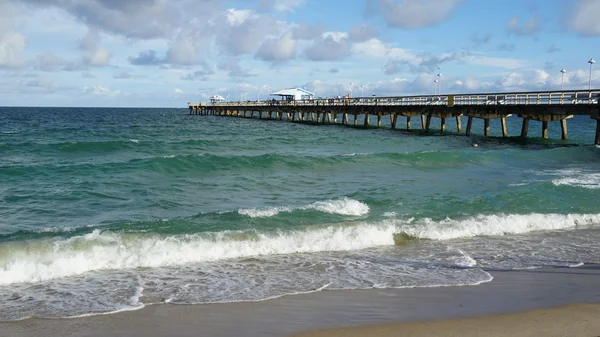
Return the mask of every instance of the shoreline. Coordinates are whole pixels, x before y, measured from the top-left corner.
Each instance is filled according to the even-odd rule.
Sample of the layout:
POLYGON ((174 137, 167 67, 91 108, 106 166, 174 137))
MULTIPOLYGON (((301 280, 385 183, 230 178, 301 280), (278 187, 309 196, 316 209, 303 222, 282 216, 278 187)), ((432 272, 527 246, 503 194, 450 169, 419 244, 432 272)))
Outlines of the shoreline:
MULTIPOLYGON (((591 264, 572 268, 548 268, 508 271, 486 270, 494 277, 493 281, 474 286, 420 288, 323 291, 300 295, 286 296, 266 301, 195 305, 177 305, 161 304, 147 306, 139 310, 69 319, 46 319, 32 318, 19 321, 0 323, 3 336, 15 337, 62 336, 193 336, 337 336, 335 331, 345 331, 344 337, 361 335, 388 336, 384 333, 398 333, 398 329, 415 329, 414 336, 436 335, 462 327, 468 331, 470 326, 490 327, 494 324, 501 328, 523 320, 535 325, 527 328, 535 332, 552 323, 567 327, 576 317, 567 322, 559 317, 569 317, 568 312, 591 312, 591 316, 600 313, 600 265, 591 264), (554 318, 547 322, 537 318, 545 316, 554 318), (440 330, 418 330, 419 325, 424 329, 439 327, 440 330)), ((581 331, 568 335, 578 336, 581 331)), ((585 326, 580 324, 571 329, 585 326)), ((600 336, 600 330, 593 332, 600 336)), ((596 328, 590 322, 589 327, 596 328)))

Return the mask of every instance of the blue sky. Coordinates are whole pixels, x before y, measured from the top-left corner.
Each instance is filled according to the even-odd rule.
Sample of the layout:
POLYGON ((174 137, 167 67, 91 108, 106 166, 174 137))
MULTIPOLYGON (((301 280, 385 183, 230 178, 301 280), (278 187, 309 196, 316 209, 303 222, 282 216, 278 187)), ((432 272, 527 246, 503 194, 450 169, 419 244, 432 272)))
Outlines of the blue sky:
MULTIPOLYGON (((202 101, 217 93, 231 100, 265 98, 270 92, 289 87, 304 87, 323 97, 353 92, 351 96, 433 94, 437 90, 436 75, 442 73, 439 90, 443 93, 516 91, 527 90, 558 90, 562 81, 566 90, 588 88, 590 71, 588 59, 600 56, 600 0, 253 0, 3 0, 0 4, 0 105, 21 106, 106 106, 185 107, 188 101, 202 101), (560 71, 567 69, 563 79, 560 71)), ((600 64, 592 67, 592 87, 600 88, 600 64)))

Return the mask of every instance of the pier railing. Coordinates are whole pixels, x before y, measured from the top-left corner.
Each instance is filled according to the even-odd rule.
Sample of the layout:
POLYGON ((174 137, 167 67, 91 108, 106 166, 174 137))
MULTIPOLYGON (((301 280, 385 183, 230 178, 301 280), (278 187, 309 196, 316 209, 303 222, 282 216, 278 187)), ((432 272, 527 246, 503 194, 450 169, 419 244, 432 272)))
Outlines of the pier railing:
POLYGON ((429 95, 379 97, 375 96, 350 98, 322 98, 299 100, 276 100, 217 102, 188 102, 188 106, 274 106, 361 106, 381 105, 404 106, 428 106, 432 105, 459 106, 502 105, 589 105, 598 104, 600 97, 600 89, 587 90, 549 91, 525 92, 514 92, 467 94, 429 95))

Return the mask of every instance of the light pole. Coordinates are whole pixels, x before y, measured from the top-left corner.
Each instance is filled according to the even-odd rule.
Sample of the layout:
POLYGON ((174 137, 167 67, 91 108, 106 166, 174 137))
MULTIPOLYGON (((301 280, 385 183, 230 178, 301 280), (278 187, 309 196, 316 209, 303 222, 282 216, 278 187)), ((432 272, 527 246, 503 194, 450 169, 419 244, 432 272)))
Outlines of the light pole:
POLYGON ((434 90, 434 95, 438 95, 438 87, 439 81, 440 80, 436 79, 434 81, 435 84, 436 82, 434 90))
POLYGON ((438 66, 438 71, 439 71, 437 75, 438 79, 437 84, 438 82, 438 95, 441 95, 441 81, 442 73, 441 75, 441 70, 438 66))
POLYGON ((353 85, 355 84, 352 82, 350 82, 350 94, 349 92, 350 96, 351 97, 352 97, 353 85))
POLYGON ((561 91, 563 91, 564 75, 567 71, 563 68, 560 72, 561 72, 561 91))
POLYGON ((361 85, 361 97, 364 97, 364 91, 365 85, 361 85))
POLYGON ((592 58, 590 58, 590 60, 588 62, 590 65, 589 84, 589 90, 591 90, 592 71, 592 66, 595 62, 596 61, 592 58))

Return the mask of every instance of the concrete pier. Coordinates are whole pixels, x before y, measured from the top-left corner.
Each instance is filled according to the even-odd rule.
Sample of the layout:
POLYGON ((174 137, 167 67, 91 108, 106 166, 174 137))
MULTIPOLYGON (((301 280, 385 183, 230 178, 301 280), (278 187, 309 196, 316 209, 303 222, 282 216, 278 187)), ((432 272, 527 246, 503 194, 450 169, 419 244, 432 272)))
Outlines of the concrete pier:
POLYGON ((422 130, 431 130, 432 118, 440 118, 440 132, 446 132, 448 119, 455 118, 457 132, 462 133, 461 117, 467 117, 466 135, 471 136, 474 118, 483 119, 484 127, 482 131, 484 136, 490 136, 490 119, 500 119, 502 137, 509 137, 506 119, 514 115, 523 119, 520 136, 526 138, 529 134, 529 120, 542 121, 542 129, 540 135, 544 139, 548 138, 549 125, 553 122, 560 122, 562 140, 568 139, 567 120, 576 115, 587 115, 596 122, 596 130, 594 144, 600 145, 600 118, 599 107, 600 89, 583 90, 468 94, 379 97, 368 97, 333 99, 319 99, 288 101, 256 101, 210 103, 198 102, 188 102, 190 115, 204 115, 233 116, 245 118, 254 118, 254 114, 258 113, 258 118, 270 120, 282 120, 285 113, 288 121, 295 122, 319 124, 334 124, 359 126, 360 115, 364 117, 362 127, 371 127, 371 116, 376 119, 376 127, 382 127, 384 117, 388 115, 390 129, 398 129, 398 117, 406 117, 406 129, 411 131, 411 117, 420 117, 422 130), (354 117, 350 123, 350 115, 354 117))

